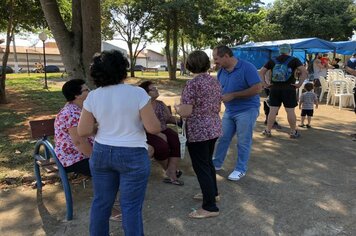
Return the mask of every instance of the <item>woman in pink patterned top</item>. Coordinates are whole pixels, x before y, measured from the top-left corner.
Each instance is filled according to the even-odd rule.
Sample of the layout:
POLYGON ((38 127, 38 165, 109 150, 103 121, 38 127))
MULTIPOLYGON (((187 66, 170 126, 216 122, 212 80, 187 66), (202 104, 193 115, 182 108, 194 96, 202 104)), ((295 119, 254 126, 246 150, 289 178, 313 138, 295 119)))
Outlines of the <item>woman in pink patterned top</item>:
POLYGON ((147 143, 153 147, 154 151, 153 156, 166 172, 167 178, 165 178, 163 182, 181 186, 184 185, 184 181, 178 180, 182 173, 179 169, 178 171, 178 166, 180 159, 180 144, 179 140, 178 135, 175 131, 167 127, 167 123, 175 124, 176 118, 173 116, 165 103, 156 99, 159 97, 159 93, 157 89, 151 81, 144 81, 139 86, 145 90, 151 98, 151 103, 155 113, 160 122, 161 126, 161 132, 157 134, 151 134, 146 132, 147 139, 147 143))
POLYGON ((192 80, 188 81, 182 93, 181 104, 176 107, 177 111, 182 117, 186 117, 187 139, 187 144, 192 163, 193 168, 197 176, 202 193, 197 194, 192 198, 203 200, 202 208, 195 210, 188 215, 192 218, 203 218, 219 216, 219 209, 216 205, 216 201, 220 199, 217 186, 215 169, 212 161, 212 157, 214 150, 215 143, 218 137, 222 135, 222 126, 219 114, 221 105, 222 94, 220 85, 217 79, 210 76, 207 72, 210 67, 210 60, 204 51, 194 51, 187 58, 186 68, 196 75, 192 80))
POLYGON ((89 91, 90 91, 86 85, 84 80, 78 79, 74 79, 65 83, 62 88, 62 91, 67 101, 65 105, 57 115, 54 123, 55 133, 55 152, 59 160, 62 164, 66 172, 76 172, 87 176, 91 176, 90 172, 88 159, 92 152, 93 138, 83 138, 78 136, 77 129, 82 108, 83 102, 87 96, 89 91))

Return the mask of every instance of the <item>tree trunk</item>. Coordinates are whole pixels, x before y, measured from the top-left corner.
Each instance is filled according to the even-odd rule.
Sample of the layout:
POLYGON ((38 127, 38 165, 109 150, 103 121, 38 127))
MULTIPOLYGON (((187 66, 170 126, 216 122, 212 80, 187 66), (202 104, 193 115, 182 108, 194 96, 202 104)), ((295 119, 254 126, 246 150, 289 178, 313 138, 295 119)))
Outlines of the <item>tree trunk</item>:
POLYGON ((130 71, 131 77, 135 77, 135 74, 134 67, 136 63, 135 56, 134 58, 132 44, 130 41, 127 41, 128 50, 129 50, 130 66, 130 71))
POLYGON ((89 70, 90 64, 95 53, 101 52, 101 20, 100 0, 81 0, 82 8, 82 28, 83 26, 82 35, 83 44, 82 55, 82 60, 84 68, 84 72, 85 78, 87 78, 91 85, 93 85, 93 80, 90 75, 89 70))
POLYGON ((101 48, 100 27, 100 0, 92 0, 88 1, 82 0, 72 0, 72 31, 67 30, 59 10, 58 5, 56 0, 40 0, 43 11, 48 24, 53 34, 59 49, 66 70, 71 79, 74 78, 80 78, 89 82, 88 85, 93 88, 92 80, 89 76, 89 64, 95 52, 100 52, 101 48))
POLYGON ((183 75, 187 74, 186 73, 186 52, 184 42, 184 36, 182 33, 181 37, 181 41, 182 51, 183 57, 182 59, 183 67, 179 68, 182 70, 180 74, 183 75))
POLYGON ((167 64, 169 76, 170 80, 171 78, 172 64, 171 60, 170 43, 170 27, 171 26, 167 25, 165 41, 165 48, 167 64))
POLYGON ((13 24, 13 9, 14 5, 13 0, 10 0, 9 9, 8 9, 10 13, 9 16, 7 28, 7 32, 6 47, 5 52, 2 59, 2 68, 0 82, 0 104, 4 104, 7 103, 6 91, 5 87, 6 77, 6 69, 8 58, 10 51, 10 43, 12 39, 13 35, 13 30, 15 26, 13 24))
POLYGON ((172 68, 170 79, 172 80, 176 80, 177 63, 178 51, 178 33, 179 31, 178 26, 178 22, 177 13, 175 10, 174 14, 175 12, 173 19, 173 34, 172 36, 173 40, 172 61, 172 65, 171 70, 172 68))

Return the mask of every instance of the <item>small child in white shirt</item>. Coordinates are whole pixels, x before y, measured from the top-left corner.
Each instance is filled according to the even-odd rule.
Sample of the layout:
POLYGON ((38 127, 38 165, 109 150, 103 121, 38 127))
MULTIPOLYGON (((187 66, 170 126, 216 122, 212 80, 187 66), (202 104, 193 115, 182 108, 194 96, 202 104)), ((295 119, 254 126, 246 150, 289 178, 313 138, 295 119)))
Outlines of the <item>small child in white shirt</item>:
POLYGON ((311 128, 311 119, 313 116, 314 111, 313 109, 315 103, 315 107, 317 110, 318 106, 318 99, 316 94, 312 91, 314 87, 312 83, 306 83, 304 87, 306 91, 306 92, 301 95, 299 102, 299 109, 301 109, 301 123, 298 127, 304 127, 311 128), (307 115, 307 125, 304 124, 305 118, 307 115))

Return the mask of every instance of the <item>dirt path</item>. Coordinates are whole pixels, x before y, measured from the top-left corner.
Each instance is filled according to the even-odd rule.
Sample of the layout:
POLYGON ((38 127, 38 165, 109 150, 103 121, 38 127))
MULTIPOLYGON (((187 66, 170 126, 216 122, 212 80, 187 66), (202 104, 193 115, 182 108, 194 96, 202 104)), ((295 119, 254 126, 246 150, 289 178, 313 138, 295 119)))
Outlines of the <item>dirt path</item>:
MULTIPOLYGON (((156 162, 152 164, 152 171, 144 207, 144 223, 146 235, 296 235, 310 236, 315 235, 356 235, 356 143, 351 140, 349 134, 356 133, 356 115, 349 110, 344 109, 340 111, 335 107, 322 105, 315 112, 312 129, 301 129, 302 138, 295 140, 289 139, 286 119, 284 111, 280 112, 278 119, 283 128, 268 139, 259 134, 264 128, 263 122, 264 118, 262 109, 255 129, 254 143, 247 175, 238 183, 225 180, 234 166, 236 153, 234 148, 236 140, 232 143, 223 171, 218 172, 218 184, 222 199, 218 204, 222 214, 216 218, 201 220, 192 220, 187 217, 192 208, 198 208, 200 203, 192 199, 192 195, 199 192, 199 186, 191 168, 189 155, 182 161, 183 179, 186 184, 182 187, 169 185, 162 183, 163 174, 156 162)), ((64 195, 60 186, 45 185, 42 196, 37 196, 36 191, 28 187, 22 187, 0 191, 0 235, 88 235, 89 215, 92 189, 90 181, 85 189, 81 185, 73 186, 74 208, 74 221, 64 223, 65 210, 64 195)), ((172 105, 177 94, 168 90, 163 93, 165 101, 172 105)), ((112 235, 123 235, 120 224, 111 222, 112 235)))

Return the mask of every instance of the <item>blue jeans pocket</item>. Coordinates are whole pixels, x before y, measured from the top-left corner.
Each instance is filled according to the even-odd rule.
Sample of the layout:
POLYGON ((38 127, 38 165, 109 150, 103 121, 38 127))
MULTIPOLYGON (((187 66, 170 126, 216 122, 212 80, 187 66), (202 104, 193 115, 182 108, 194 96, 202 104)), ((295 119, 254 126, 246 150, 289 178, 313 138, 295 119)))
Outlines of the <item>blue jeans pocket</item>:
POLYGON ((96 150, 94 147, 90 160, 89 161, 91 167, 96 168, 103 168, 104 166, 104 162, 103 158, 105 158, 104 153, 104 152, 100 150, 96 150))

